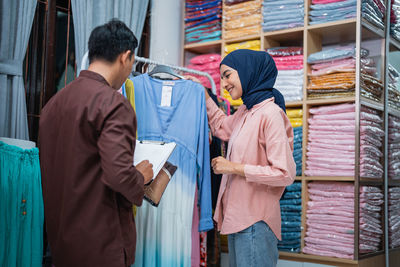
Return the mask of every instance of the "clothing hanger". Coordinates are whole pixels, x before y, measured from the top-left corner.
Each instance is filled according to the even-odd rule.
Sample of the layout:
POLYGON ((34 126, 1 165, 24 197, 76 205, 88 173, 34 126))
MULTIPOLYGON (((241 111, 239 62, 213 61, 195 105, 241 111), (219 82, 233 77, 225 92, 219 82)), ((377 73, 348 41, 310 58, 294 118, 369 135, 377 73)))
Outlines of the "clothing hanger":
POLYGON ((184 78, 173 71, 170 67, 163 65, 156 65, 149 73, 150 76, 154 77, 155 76, 159 76, 156 74, 167 74, 180 79, 184 79, 184 78))

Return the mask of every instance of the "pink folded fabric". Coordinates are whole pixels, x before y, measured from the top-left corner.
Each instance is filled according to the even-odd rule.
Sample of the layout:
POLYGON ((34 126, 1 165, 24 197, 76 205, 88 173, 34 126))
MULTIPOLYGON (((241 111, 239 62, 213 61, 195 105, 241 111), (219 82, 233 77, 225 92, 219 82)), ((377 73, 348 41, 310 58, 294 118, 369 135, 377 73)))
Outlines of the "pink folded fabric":
POLYGON ((210 54, 200 55, 192 58, 190 61, 191 64, 203 64, 216 61, 216 62, 220 62, 221 60, 221 56, 222 55, 214 53, 216 54, 210 54))
POLYGON ((323 106, 320 107, 312 108, 308 111, 312 114, 332 114, 350 112, 354 112, 355 110, 355 105, 353 104, 339 104, 335 105, 323 106))
POLYGON ((353 254, 349 254, 334 252, 327 250, 323 249, 317 245, 312 245, 307 243, 303 249, 302 250, 303 253, 315 255, 325 256, 330 257, 334 257, 348 259, 353 259, 353 254))

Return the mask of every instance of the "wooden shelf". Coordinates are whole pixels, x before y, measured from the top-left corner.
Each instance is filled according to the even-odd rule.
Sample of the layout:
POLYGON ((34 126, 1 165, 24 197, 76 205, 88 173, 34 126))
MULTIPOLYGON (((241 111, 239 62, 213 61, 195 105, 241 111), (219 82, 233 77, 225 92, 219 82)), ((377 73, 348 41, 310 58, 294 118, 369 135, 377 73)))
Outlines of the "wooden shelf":
POLYGON ((379 251, 372 252, 370 253, 360 254, 359 256, 359 260, 360 260, 376 256, 384 254, 384 251, 383 250, 379 250, 379 251))
POLYGON ((298 107, 302 107, 303 103, 303 101, 293 101, 289 102, 286 102, 285 105, 287 108, 298 107))
POLYGON ((359 181, 361 185, 376 186, 384 185, 382 184, 385 182, 381 179, 366 178, 360 177, 360 180, 359 181))
POLYGON ((310 25, 305 28, 308 29, 309 34, 316 34, 320 36, 323 45, 325 44, 342 43, 351 41, 355 41, 356 35, 356 25, 357 27, 356 19, 350 19, 346 20, 342 20, 338 21, 319 24, 310 25))
POLYGON ((190 44, 186 44, 184 47, 184 48, 185 51, 189 51, 197 53, 208 53, 211 51, 215 51, 219 54, 221 50, 222 40, 216 40, 218 41, 203 42, 190 44))
POLYGON ((286 35, 288 34, 300 32, 300 33, 304 31, 304 27, 296 27, 294 28, 286 29, 274 31, 264 32, 264 37, 274 36, 279 35, 286 35))
POLYGON ((399 41, 393 37, 391 35, 390 38, 390 51, 400 51, 400 41, 399 41))
POLYGON ((268 32, 264 32, 263 37, 264 35, 264 42, 265 48, 280 46, 298 46, 303 47, 303 37, 304 27, 297 27, 299 28, 294 28, 276 31, 268 32))
POLYGON ((385 34, 383 29, 381 29, 368 21, 364 19, 362 19, 362 27, 363 25, 362 38, 363 40, 368 39, 376 39, 377 37, 380 38, 385 38, 385 34))
POLYGON ((361 96, 360 99, 360 104, 374 109, 382 111, 384 110, 384 106, 383 103, 379 103, 375 101, 371 100, 361 96))
POLYGON ((390 187, 391 186, 400 186, 400 178, 399 180, 389 179, 388 183, 390 187))
POLYGON ((300 181, 304 178, 301 176, 296 176, 295 179, 295 181, 300 181))
POLYGON ((307 181, 355 181, 355 180, 354 176, 318 176, 305 176, 303 179, 307 181))
POLYGON ((299 253, 295 253, 279 251, 279 258, 285 260, 299 261, 303 262, 305 261, 313 263, 326 264, 334 264, 337 266, 353 266, 351 265, 357 266, 358 262, 355 260, 337 258, 331 257, 327 257, 314 255, 299 253))
POLYGON ((231 44, 232 43, 242 42, 252 40, 260 40, 260 35, 258 34, 254 34, 256 35, 249 35, 236 38, 230 39, 225 39, 225 43, 231 44))
POLYGON ((353 97, 331 98, 333 99, 310 99, 306 101, 306 104, 311 105, 319 105, 334 104, 350 102, 355 102, 355 98, 353 95, 353 97))

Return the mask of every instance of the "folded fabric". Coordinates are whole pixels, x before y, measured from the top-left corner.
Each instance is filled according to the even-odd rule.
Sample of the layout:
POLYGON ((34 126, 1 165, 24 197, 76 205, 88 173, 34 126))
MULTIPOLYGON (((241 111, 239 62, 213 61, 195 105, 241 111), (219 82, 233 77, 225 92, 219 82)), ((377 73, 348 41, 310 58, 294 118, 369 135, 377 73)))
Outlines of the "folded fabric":
POLYGON ((186 13, 185 16, 185 42, 188 44, 202 42, 212 41, 221 39, 221 33, 222 1, 218 0, 207 2, 200 0, 187 0, 185 8, 186 13))

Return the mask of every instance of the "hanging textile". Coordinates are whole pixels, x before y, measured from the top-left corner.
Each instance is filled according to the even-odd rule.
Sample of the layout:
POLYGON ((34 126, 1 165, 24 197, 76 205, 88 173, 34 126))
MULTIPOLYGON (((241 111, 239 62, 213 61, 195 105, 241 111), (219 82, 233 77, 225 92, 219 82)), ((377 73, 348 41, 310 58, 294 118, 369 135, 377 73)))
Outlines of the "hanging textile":
POLYGON ((10 145, 0 141, 0 244, 0 266, 5 267, 23 267, 27 266, 36 267, 42 266, 43 240, 43 227, 44 217, 39 157, 38 148, 24 149, 10 145))
POLYGON ((135 266, 191 266, 191 233, 196 185, 198 186, 198 205, 200 206, 199 231, 206 231, 213 228, 211 202, 208 126, 205 104, 205 96, 203 87, 195 82, 184 80, 164 81, 155 79, 146 74, 133 78, 135 93, 135 104, 138 122, 138 140, 155 140, 169 142, 176 142, 177 146, 168 161, 179 167, 165 191, 158 209, 145 202, 138 208, 136 217, 137 227, 137 241, 135 266))
POLYGON ((23 76, 23 63, 29 39, 37 2, 36 0, 19 0, 17 1, 1 1, 0 6, 0 89, 0 136, 28 140, 29 138, 24 83, 23 76))
MULTIPOLYGON (((102 0, 87 0, 83 1, 79 0, 71 0, 72 13, 74 14, 75 43, 76 61, 78 68, 78 75, 81 70, 81 61, 88 49, 88 42, 91 31, 96 27, 107 22, 113 18, 116 18, 124 22, 133 32, 139 44, 147 12, 149 0, 134 1, 130 0, 120 0, 116 1, 102 0)), ((84 69, 88 69, 86 65, 84 69)))

